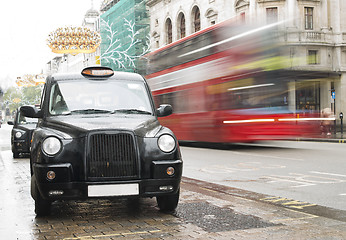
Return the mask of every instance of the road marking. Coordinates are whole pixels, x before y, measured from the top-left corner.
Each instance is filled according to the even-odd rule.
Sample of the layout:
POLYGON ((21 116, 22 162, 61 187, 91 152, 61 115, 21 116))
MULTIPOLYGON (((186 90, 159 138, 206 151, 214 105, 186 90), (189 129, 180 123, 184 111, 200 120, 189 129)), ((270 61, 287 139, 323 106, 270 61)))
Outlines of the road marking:
POLYGON ((304 217, 297 218, 293 218, 279 219, 273 220, 273 222, 289 221, 304 220, 309 219, 318 218, 319 216, 303 212, 295 211, 297 210, 287 209, 290 211, 304 215, 306 216, 304 217))
POLYGON ((346 196, 346 193, 342 193, 344 194, 338 194, 341 196, 346 196))
MULTIPOLYGON (((300 185, 292 186, 293 187, 302 187, 313 186, 317 184, 310 183, 299 181, 287 179, 285 179, 285 176, 265 176, 265 178, 271 179, 273 180, 268 183, 282 182, 286 182, 299 184, 300 185)), ((289 179, 289 176, 288 177, 289 179)))
POLYGON ((268 198, 263 198, 258 200, 263 201, 277 204, 286 207, 302 210, 307 207, 316 206, 316 204, 312 204, 305 202, 298 201, 291 199, 279 197, 266 197, 268 198))
POLYGON ((201 187, 201 189, 215 193, 220 193, 217 191, 215 191, 208 188, 201 187))
POLYGON ((317 216, 311 216, 309 217, 294 218, 281 219, 277 219, 272 221, 272 222, 276 222, 281 221, 279 222, 284 221, 288 221, 303 220, 317 218, 319 217, 317 216))
POLYGON ((310 173, 314 173, 318 174, 327 175, 335 176, 346 177, 346 175, 332 173, 320 172, 314 171, 310 171, 310 173))
POLYGON ((254 154, 241 152, 233 151, 229 151, 235 154, 248 156, 257 157, 270 158, 284 160, 302 161, 304 161, 304 159, 297 158, 293 158, 281 157, 269 155, 258 154, 254 154))
POLYGON ((264 164, 260 162, 241 162, 234 165, 236 166, 216 165, 209 166, 206 168, 202 168, 198 170, 201 171, 211 173, 225 173, 242 172, 246 172, 255 171, 263 169, 280 169, 285 168, 287 167, 283 165, 271 164, 264 164))
MULTIPOLYGON (((290 187, 297 188, 302 187, 313 186, 319 184, 330 184, 341 183, 346 182, 346 179, 344 179, 329 177, 311 175, 295 173, 289 173, 289 176, 284 176, 274 175, 266 176, 264 177, 272 180, 269 182, 273 183, 278 182, 287 182, 291 183, 298 184, 290 187)), ((311 171, 310 173, 322 174, 326 175, 342 177, 346 177, 346 175, 335 174, 323 173, 315 172, 311 171)))
POLYGON ((153 231, 148 231, 132 232, 116 233, 112 234, 100 235, 89 236, 85 236, 70 238, 65 238, 62 240, 85 240, 99 238, 112 237, 121 236, 125 236, 141 234, 150 234, 154 233, 161 232, 161 230, 151 230, 153 231))

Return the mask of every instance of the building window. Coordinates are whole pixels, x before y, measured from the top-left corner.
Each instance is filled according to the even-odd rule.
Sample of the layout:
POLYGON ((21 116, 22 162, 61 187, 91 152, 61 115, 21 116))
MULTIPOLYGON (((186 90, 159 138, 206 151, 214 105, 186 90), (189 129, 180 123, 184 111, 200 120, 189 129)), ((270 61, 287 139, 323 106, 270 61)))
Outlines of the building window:
POLYGON ((270 8, 266 8, 266 19, 268 24, 277 22, 278 20, 278 9, 277 7, 274 7, 270 8))
POLYGON ((313 30, 313 8, 311 7, 306 7, 304 8, 305 16, 305 29, 308 30, 313 30))
POLYGON ((216 24, 217 19, 218 15, 216 11, 212 9, 208 9, 207 14, 206 12, 206 17, 208 20, 209 25, 213 25, 216 24))
POLYGON ((200 11, 198 7, 195 7, 195 10, 193 12, 193 31, 196 32, 200 30, 201 28, 201 26, 200 11))
POLYGON ((319 64, 318 51, 319 50, 308 50, 308 64, 311 65, 319 64))
POLYGON ((296 82, 296 109, 299 110, 315 112, 320 110, 320 83, 318 82, 309 82, 311 81, 306 82, 302 81, 304 82, 296 82))
POLYGON ((168 18, 166 21, 166 28, 167 44, 173 43, 172 42, 172 23, 170 19, 168 18))
POLYGON ((153 41, 154 45, 153 43, 153 48, 155 49, 159 48, 159 45, 160 35, 155 31, 152 36, 153 41))
MULTIPOLYGON (((238 16, 240 16, 238 20, 240 23, 244 23, 246 22, 245 13, 248 12, 249 12, 250 1, 248 0, 235 0, 234 3, 235 1, 234 8, 235 6, 235 11, 238 16)), ((257 0, 256 2, 260 2, 261 1, 257 0)), ((264 0, 260 0, 262 1, 264 0)))
POLYGON ((240 13, 240 21, 241 23, 245 23, 246 19, 245 14, 245 12, 241 12, 243 13, 240 13))
POLYGON ((179 38, 184 38, 186 35, 185 17, 183 13, 181 13, 180 15, 179 13, 178 22, 178 28, 179 38))

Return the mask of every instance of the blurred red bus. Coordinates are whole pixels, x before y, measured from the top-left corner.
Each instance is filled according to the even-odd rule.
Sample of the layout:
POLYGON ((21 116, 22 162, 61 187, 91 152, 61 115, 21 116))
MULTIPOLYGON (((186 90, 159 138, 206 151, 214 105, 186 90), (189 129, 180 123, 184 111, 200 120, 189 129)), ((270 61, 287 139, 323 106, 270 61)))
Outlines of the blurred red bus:
POLYGON ((174 113, 170 116, 159 119, 162 124, 172 129, 180 141, 225 142, 252 142, 257 140, 284 139, 310 136, 318 132, 319 120, 314 112, 296 111, 294 102, 295 98, 290 82, 298 75, 303 75, 307 72, 297 71, 289 71, 284 69, 287 62, 283 47, 276 43, 277 36, 274 31, 278 23, 257 27, 238 26, 237 22, 226 21, 198 32, 152 52, 145 56, 147 63, 147 73, 146 78, 153 93, 155 105, 169 104, 173 106, 174 113))

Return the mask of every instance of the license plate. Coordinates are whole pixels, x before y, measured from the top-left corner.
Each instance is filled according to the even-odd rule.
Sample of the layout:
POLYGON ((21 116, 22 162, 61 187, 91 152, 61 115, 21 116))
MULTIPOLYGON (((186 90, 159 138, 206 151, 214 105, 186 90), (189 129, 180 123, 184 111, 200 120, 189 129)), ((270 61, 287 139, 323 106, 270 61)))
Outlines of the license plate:
POLYGON ((136 184, 119 184, 99 185, 89 185, 88 188, 88 196, 91 197, 101 197, 118 196, 122 196, 139 195, 139 184, 135 183, 136 184))

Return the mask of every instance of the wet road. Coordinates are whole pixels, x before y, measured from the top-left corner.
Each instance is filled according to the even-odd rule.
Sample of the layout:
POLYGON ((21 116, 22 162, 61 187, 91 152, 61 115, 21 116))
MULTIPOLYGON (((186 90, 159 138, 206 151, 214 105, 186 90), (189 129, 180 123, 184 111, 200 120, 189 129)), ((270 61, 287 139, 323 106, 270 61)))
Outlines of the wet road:
POLYGON ((53 204, 52 215, 45 217, 37 218, 34 213, 34 204, 29 192, 30 180, 29 162, 28 158, 13 159, 11 150, 3 137, 6 133, 0 128, 0 193, 0 239, 66 239, 201 239, 335 239, 346 239, 346 215, 344 211, 339 211, 318 206, 309 206, 305 203, 297 201, 279 199, 274 196, 246 191, 241 189, 224 186, 185 177, 183 178, 180 203, 175 213, 163 213, 158 210, 155 199, 144 199, 137 201, 119 200, 100 200, 57 202, 53 204))
POLYGON ((264 194, 293 199, 301 201, 338 209, 346 210, 346 163, 345 159, 346 153, 346 145, 339 143, 309 142, 283 141, 273 141, 254 144, 237 144, 226 146, 217 146, 205 148, 188 146, 182 147, 182 151, 184 159, 184 176, 198 179, 228 186, 235 187, 264 194))

